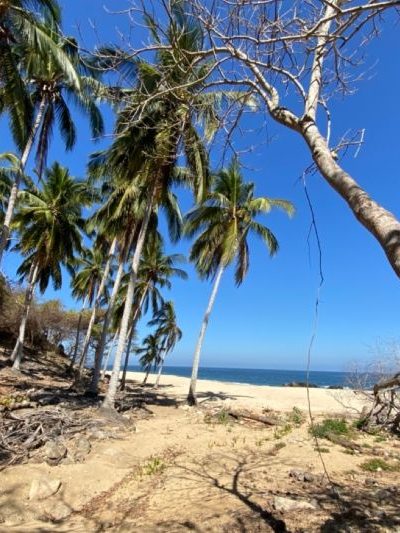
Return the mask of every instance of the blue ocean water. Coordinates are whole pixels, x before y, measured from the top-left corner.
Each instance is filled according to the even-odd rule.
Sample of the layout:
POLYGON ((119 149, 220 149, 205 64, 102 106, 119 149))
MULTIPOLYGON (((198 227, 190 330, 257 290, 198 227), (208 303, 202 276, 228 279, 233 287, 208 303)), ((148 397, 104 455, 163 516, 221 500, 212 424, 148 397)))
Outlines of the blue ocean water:
MULTIPOLYGON (((306 382, 306 371, 294 370, 258 369, 220 368, 202 367, 199 371, 199 379, 259 385, 281 386, 293 382, 306 382)), ((320 387, 326 387, 333 386, 344 387, 349 386, 350 373, 344 372, 322 371, 310 371, 310 377, 309 382, 320 387)), ((191 367, 169 366, 164 367, 164 373, 177 376, 186 377, 190 377, 191 373, 191 367)), ((131 365, 128 370, 135 371, 141 371, 140 367, 135 365, 131 365)))

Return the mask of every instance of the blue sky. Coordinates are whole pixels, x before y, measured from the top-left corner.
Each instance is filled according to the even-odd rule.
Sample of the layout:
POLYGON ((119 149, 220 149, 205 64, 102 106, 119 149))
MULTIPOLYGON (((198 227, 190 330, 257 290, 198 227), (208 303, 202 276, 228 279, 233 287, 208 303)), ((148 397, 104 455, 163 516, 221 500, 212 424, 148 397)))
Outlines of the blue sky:
MULTIPOLYGON (((268 120, 267 129, 246 134, 246 139, 237 139, 238 144, 248 143, 257 145, 255 152, 244 156, 245 176, 256 183, 256 194, 291 199, 298 210, 291 221, 282 213, 273 213, 264 220, 278 237, 282 249, 271 261, 260 241, 251 241, 251 267, 247 279, 239 289, 235 288, 231 270, 225 274, 208 329, 202 359, 203 366, 220 366, 295 369, 305 369, 307 349, 313 323, 314 305, 318 283, 318 253, 313 239, 309 248, 307 238, 310 222, 310 214, 299 177, 311 161, 301 138, 268 120), (272 141, 266 144, 267 133, 272 141)), ((366 361, 372 358, 371 347, 379 339, 391 339, 399 336, 400 284, 375 240, 360 226, 344 203, 318 174, 308 177, 308 187, 314 205, 322 246, 325 283, 322 288, 318 330, 312 360, 313 370, 344 370, 352 360, 366 361)), ((400 59, 393 51, 399 49, 398 28, 388 22, 381 37, 368 48, 370 63, 376 62, 371 78, 359 84, 357 92, 353 96, 332 102, 333 134, 337 139, 350 128, 366 130, 365 144, 356 158, 349 154, 343 162, 344 167, 384 206, 400 217, 399 188, 400 159, 399 138, 400 108, 400 59)), ((190 365, 203 313, 207 303, 211 287, 209 283, 199 281, 192 267, 188 265, 189 281, 175 281, 170 296, 175 302, 183 338, 168 363, 173 365, 190 365)), ((109 16, 103 9, 104 0, 64 0, 64 32, 84 35, 85 45, 90 47, 98 40, 91 27, 94 22, 101 41, 117 41, 117 30, 126 31, 126 18, 109 16)), ((52 143, 49 161, 57 159, 68 167, 74 176, 84 176, 88 154, 99 146, 92 144, 86 122, 76 113, 79 137, 76 149, 72 153, 66 154, 56 134, 52 143)), ((64 287, 58 294, 48 289, 44 298, 60 297, 68 308, 77 306, 70 296, 68 281, 66 277, 64 287)), ((8 255, 4 266, 6 274, 13 278, 19 260, 16 256, 8 255)), ((186 210, 192 205, 188 193, 180 193, 182 209, 186 210)), ((182 242, 172 249, 176 252, 188 254, 190 242, 182 242)), ((7 132, 2 136, 1 151, 13 148, 7 132)), ((114 8, 124 8, 127 2, 107 2, 114 8)), ((112 115, 106 111, 108 134, 112 127, 112 115)), ((144 335, 146 328, 142 325, 139 332, 144 335)), ((1 131, 8 130, 3 120, 1 131)), ((100 146, 109 142, 107 137, 100 146)))

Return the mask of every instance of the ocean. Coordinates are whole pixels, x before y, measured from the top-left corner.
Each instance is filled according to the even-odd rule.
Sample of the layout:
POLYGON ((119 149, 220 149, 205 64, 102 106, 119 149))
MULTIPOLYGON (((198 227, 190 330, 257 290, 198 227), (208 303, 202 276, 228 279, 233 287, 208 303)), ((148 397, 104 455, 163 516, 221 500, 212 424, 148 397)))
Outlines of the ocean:
MULTIPOLYGON (((222 368, 202 367, 199 371, 199 379, 239 383, 257 385, 281 386, 293 382, 306 382, 306 371, 294 370, 256 369, 222 368)), ((350 387, 351 374, 347 372, 321 371, 310 371, 309 383, 321 387, 350 387)), ((165 366, 163 373, 183 377, 190 377, 191 373, 191 367, 169 366, 165 366)), ((131 371, 141 371, 139 366, 134 365, 127 367, 131 371)))

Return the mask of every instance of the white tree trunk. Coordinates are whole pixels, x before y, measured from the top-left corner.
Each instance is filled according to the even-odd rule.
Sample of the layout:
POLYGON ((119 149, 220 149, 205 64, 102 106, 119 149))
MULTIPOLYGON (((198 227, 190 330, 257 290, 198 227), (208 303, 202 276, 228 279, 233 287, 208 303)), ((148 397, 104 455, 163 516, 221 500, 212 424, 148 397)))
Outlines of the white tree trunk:
POLYGON ((395 273, 400 277, 400 223, 393 214, 374 201, 364 189, 347 173, 341 167, 336 161, 329 148, 325 138, 320 133, 315 123, 311 121, 302 125, 302 134, 310 149, 314 160, 322 175, 333 189, 346 201, 356 218, 369 232, 373 234, 381 245, 395 273))
POLYGON ((90 390, 93 394, 97 392, 100 375, 102 361, 105 347, 106 339, 113 310, 120 286, 124 272, 124 263, 121 257, 118 268, 107 310, 105 314, 101 335, 96 352, 95 358, 93 375, 90 386, 90 390))
POLYGON ((201 351, 209 319, 215 300, 222 276, 225 268, 223 264, 220 264, 215 278, 213 287, 205 314, 203 320, 193 358, 192 372, 190 386, 187 399, 187 403, 194 406, 197 402, 196 393, 196 389, 199 366, 201 351))
POLYGON ((154 386, 154 388, 158 388, 159 386, 161 375, 162 375, 163 367, 167 353, 164 353, 164 356, 161 357, 161 359, 160 363, 156 380, 154 386))
POLYGON ((0 241, 0 266, 1 264, 3 255, 5 248, 6 248, 10 233, 10 228, 13 216, 22 175, 30 154, 32 150, 37 133, 41 124, 46 104, 46 99, 43 95, 36 118, 21 158, 21 167, 20 172, 17 173, 12 186, 2 229, 0 241))
POLYGON ((108 390, 103 403, 103 407, 108 408, 114 408, 115 399, 117 390, 122 359, 126 344, 130 317, 133 302, 139 264, 142 252, 153 207, 154 189, 147 205, 146 212, 141 227, 136 245, 135 252, 133 256, 129 281, 123 315, 121 321, 119 338, 115 357, 113 369, 109 385, 108 390))
POLYGON ((24 307, 23 313, 20 325, 18 338, 15 345, 11 356, 11 360, 14 361, 13 368, 19 370, 23 355, 23 345, 25 338, 25 334, 27 322, 37 279, 38 278, 39 268, 38 264, 32 267, 29 279, 28 286, 25 294, 24 307))
POLYGON ((111 266, 111 262, 115 252, 118 239, 114 238, 110 247, 108 257, 100 284, 98 288, 89 323, 85 337, 81 356, 79 362, 79 367, 80 371, 83 369, 87 355, 92 332, 98 310, 100 306, 101 299, 104 293, 105 288, 109 277, 111 266))
POLYGON ((79 315, 77 327, 76 336, 73 354, 71 360, 71 368, 75 363, 78 351, 80 336, 82 317, 84 311, 86 307, 88 299, 86 295, 79 315))
POLYGON ((135 333, 138 314, 142 307, 145 298, 147 293, 149 284, 147 283, 144 290, 140 300, 139 304, 135 310, 129 334, 129 338, 128 345, 126 352, 125 360, 124 365, 123 372, 121 380, 121 390, 124 390, 125 386, 127 369, 129 361, 131 343, 135 333))
POLYGON ((101 379, 103 381, 105 377, 105 375, 107 368, 109 359, 113 351, 119 334, 119 330, 117 329, 112 340, 111 344, 106 357, 105 360, 102 372, 101 379))

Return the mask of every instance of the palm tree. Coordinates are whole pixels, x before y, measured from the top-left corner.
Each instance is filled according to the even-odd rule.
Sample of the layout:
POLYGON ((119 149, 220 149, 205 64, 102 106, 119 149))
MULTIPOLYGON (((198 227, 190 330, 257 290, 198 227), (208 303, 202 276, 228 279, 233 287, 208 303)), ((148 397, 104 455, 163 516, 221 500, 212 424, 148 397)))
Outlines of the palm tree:
POLYGON ((154 386, 157 388, 159 384, 164 362, 166 357, 174 348, 176 344, 182 337, 182 330, 177 326, 175 309, 172 300, 164 303, 163 307, 161 309, 148 324, 150 326, 157 326, 157 335, 162 338, 161 347, 161 352, 158 373, 154 386))
MULTIPOLYGON (((71 151, 76 141, 76 133, 70 110, 66 101, 70 101, 89 118, 92 134, 96 137, 102 134, 104 128, 101 115, 95 103, 94 89, 97 89, 97 82, 89 76, 85 76, 87 70, 79 53, 77 44, 73 38, 63 38, 52 22, 41 27, 41 35, 46 37, 52 44, 52 50, 57 50, 57 54, 52 54, 45 50, 35 48, 29 45, 21 45, 21 68, 27 80, 27 84, 31 91, 31 98, 35 119, 23 150, 21 158, 21 172, 24 169, 37 137, 37 172, 40 180, 46 161, 49 144, 54 124, 57 123, 61 136, 64 141, 66 149, 71 151)), ((18 175, 12 186, 2 232, 0 244, 0 262, 8 238, 18 190, 21 181, 18 175)))
POLYGON ((121 390, 124 390, 127 369, 129 361, 130 350, 129 347, 130 341, 135 331, 137 321, 142 314, 146 314, 151 304, 153 314, 156 315, 164 305, 163 299, 160 293, 159 288, 171 289, 171 283, 170 278, 175 277, 185 280, 187 279, 187 274, 183 269, 176 267, 177 264, 185 262, 185 257, 179 254, 166 255, 163 251, 162 242, 160 238, 154 238, 145 247, 139 268, 138 276, 138 280, 135 291, 135 296, 133 308, 134 310, 128 341, 128 348, 126 352, 125 360, 121 382, 121 390))
POLYGON ((62 64, 64 59, 43 30, 43 18, 56 24, 60 23, 60 10, 57 0, 9 0, 0 4, 0 112, 8 111, 10 119, 10 128, 17 146, 22 152, 27 143, 32 117, 32 110, 30 98, 19 65, 21 57, 20 50, 20 45, 29 46, 37 52, 46 50, 47 54, 54 56, 55 60, 62 64))
POLYGON ((154 334, 150 334, 144 339, 142 348, 137 348, 136 353, 141 356, 139 362, 142 368, 146 373, 145 377, 143 381, 143 385, 145 385, 147 381, 150 372, 152 368, 156 369, 159 364, 161 360, 160 356, 161 350, 160 343, 161 339, 156 333, 154 334))
POLYGON ((19 192, 20 206, 14 222, 15 228, 19 233, 20 239, 16 249, 26 257, 18 270, 18 274, 24 279, 28 279, 28 286, 25 297, 24 308, 18 336, 11 358, 14 362, 13 368, 18 369, 22 360, 25 332, 30 306, 35 288, 38 283, 41 293, 45 291, 51 278, 55 289, 60 288, 62 283, 62 264, 69 269, 75 253, 81 251, 81 242, 84 223, 82 216, 82 207, 90 205, 91 197, 84 182, 78 181, 71 177, 67 169, 62 167, 57 162, 47 172, 42 191, 34 187, 30 190, 19 192))
MULTIPOLYGON (((131 65, 131 71, 135 73, 136 86, 131 91, 124 109, 120 112, 116 127, 116 139, 104 158, 116 174, 129 180, 134 176, 147 207, 142 220, 130 266, 130 278, 121 325, 115 360, 115 365, 120 364, 126 343, 139 266, 151 216, 168 196, 173 185, 177 183, 184 183, 193 187, 198 198, 203 197, 208 186, 209 177, 207 153, 194 124, 199 121, 209 134, 217 128, 216 111, 221 102, 215 95, 199 94, 207 64, 194 64, 192 53, 202 47, 203 37, 201 28, 193 18, 187 16, 176 7, 167 36, 168 42, 176 48, 172 51, 164 51, 157 53, 154 65, 141 60, 134 61, 127 59, 127 55, 115 50, 102 51, 113 57, 119 66, 131 65), (177 169, 177 161, 181 150, 185 153, 188 170, 177 169), (160 94, 164 85, 178 88, 160 94), (180 87, 189 81, 198 80, 185 90, 180 87)), ((113 407, 117 384, 111 380, 105 403, 105 407, 113 407)), ((148 23, 155 41, 160 42, 161 37, 156 34, 155 25, 149 18, 148 23)), ((173 237, 179 237, 175 230, 173 237)))
POLYGON ((262 239, 266 245, 272 257, 278 250, 278 242, 272 231, 255 219, 258 215, 270 212, 272 208, 277 207, 282 209, 290 216, 294 211, 293 205, 288 201, 263 197, 254 197, 254 183, 244 183, 238 161, 235 157, 228 168, 222 170, 216 175, 213 189, 208 195, 205 201, 187 214, 185 224, 185 232, 187 236, 198 235, 191 249, 190 258, 195 264, 201 278, 214 278, 214 284, 206 311, 203 320, 194 354, 191 381, 187 400, 190 405, 196 404, 196 387, 200 356, 205 334, 209 319, 222 276, 227 266, 236 260, 235 280, 237 287, 241 284, 248 271, 249 265, 249 254, 248 235, 254 234, 262 239))
POLYGON ((77 356, 79 343, 82 317, 84 311, 88 305, 92 306, 96 293, 104 272, 104 254, 99 248, 83 249, 80 256, 76 261, 74 266, 79 270, 73 274, 72 283, 72 295, 76 298, 84 300, 79 315, 74 349, 71 361, 71 368, 74 364, 77 356))

